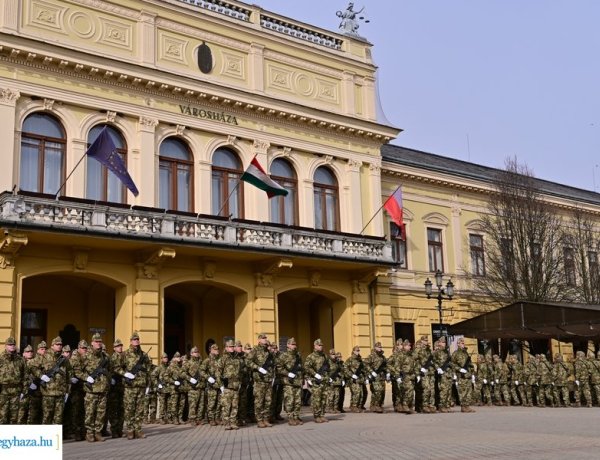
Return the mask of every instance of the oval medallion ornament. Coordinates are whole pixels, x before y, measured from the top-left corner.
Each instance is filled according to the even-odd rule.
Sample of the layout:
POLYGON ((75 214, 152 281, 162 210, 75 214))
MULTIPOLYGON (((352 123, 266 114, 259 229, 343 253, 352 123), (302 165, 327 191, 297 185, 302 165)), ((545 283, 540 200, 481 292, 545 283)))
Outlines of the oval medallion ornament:
POLYGON ((213 66, 212 53, 208 45, 204 42, 198 47, 198 65, 201 72, 207 74, 211 72, 213 66))

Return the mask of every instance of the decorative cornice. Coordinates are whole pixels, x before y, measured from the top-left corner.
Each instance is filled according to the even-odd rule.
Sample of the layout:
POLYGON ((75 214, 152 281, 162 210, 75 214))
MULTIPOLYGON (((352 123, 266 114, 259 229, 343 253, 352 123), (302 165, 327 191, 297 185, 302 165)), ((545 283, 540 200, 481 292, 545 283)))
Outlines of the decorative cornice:
POLYGON ((10 88, 3 88, 0 94, 0 103, 5 104, 7 104, 14 105, 20 96, 20 92, 18 90, 14 90, 10 88))

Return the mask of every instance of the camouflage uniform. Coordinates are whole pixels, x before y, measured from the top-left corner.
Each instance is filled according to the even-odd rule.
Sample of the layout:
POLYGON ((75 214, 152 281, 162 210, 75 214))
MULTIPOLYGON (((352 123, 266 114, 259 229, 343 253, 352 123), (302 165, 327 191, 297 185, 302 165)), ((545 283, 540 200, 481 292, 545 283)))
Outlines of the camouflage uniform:
POLYGON ((416 372, 420 367, 416 361, 414 352, 411 349, 411 343, 406 339, 403 343, 403 352, 400 356, 398 364, 399 365, 400 387, 400 410, 398 411, 408 414, 415 414, 415 388, 416 372))
POLYGON ((433 366, 433 355, 428 343, 428 336, 422 336, 419 342, 419 347, 415 349, 416 354, 415 358, 418 367, 417 371, 420 378, 420 383, 417 387, 419 395, 420 404, 420 408, 423 413, 433 413, 436 411, 435 406, 435 374, 433 366))
POLYGON ((72 368, 73 374, 71 378, 71 391, 70 393, 72 430, 76 440, 83 440, 86 432, 85 423, 85 407, 84 400, 85 396, 83 383, 87 375, 84 375, 84 370, 85 356, 88 350, 88 345, 85 340, 81 340, 78 344, 78 348, 72 356, 70 362, 72 368))
POLYGON ((527 402, 526 407, 532 407, 534 403, 534 396, 539 388, 539 385, 537 379, 537 360, 535 356, 530 356, 528 361, 524 368, 524 377, 523 377, 525 386, 524 391, 527 402))
POLYGON ((101 433, 105 421, 107 404, 107 399, 112 371, 111 366, 111 361, 109 355, 103 351, 101 344, 102 340, 100 334, 95 334, 92 338, 92 349, 86 355, 83 367, 83 375, 87 376, 84 378, 85 404, 85 417, 86 439, 88 442, 103 441, 101 433))
POLYGON ((43 357, 47 350, 47 346, 45 341, 41 341, 37 346, 37 352, 36 356, 27 362, 29 373, 31 380, 28 391, 30 400, 29 407, 29 412, 27 420, 27 424, 33 424, 37 425, 42 424, 43 415, 42 410, 42 405, 41 382, 40 378, 42 374, 41 369, 41 365, 43 357))
POLYGON ((272 426, 269 420, 271 413, 271 383, 274 377, 275 367, 273 357, 268 350, 266 343, 266 334, 259 334, 259 339, 260 343, 248 354, 248 365, 253 371, 254 410, 259 428, 272 426))
POLYGON ((561 354, 557 353, 554 359, 554 363, 552 372, 553 384, 554 382, 553 391, 554 403, 556 406, 565 407, 570 404, 568 384, 568 379, 570 375, 570 369, 564 361, 561 354))
POLYGON ((504 405, 508 406, 510 403, 510 398, 507 385, 508 381, 508 367, 505 362, 504 364, 498 355, 493 355, 494 377, 494 399, 496 405, 504 405))
POLYGON ((387 361, 388 373, 390 374, 390 378, 392 389, 392 402, 395 412, 400 412, 402 407, 400 388, 401 383, 400 372, 400 362, 402 359, 401 355, 404 353, 403 346, 403 339, 398 339, 393 352, 389 357, 387 361))
POLYGON ((545 355, 539 355, 538 370, 539 393, 538 406, 542 407, 546 405, 547 401, 550 401, 550 406, 554 406, 554 398, 552 390, 553 385, 552 376, 552 365, 547 360, 545 355))
POLYGON ((383 354, 381 342, 376 342, 370 355, 364 360, 368 371, 368 378, 370 382, 371 395, 370 406, 371 411, 377 413, 383 413, 383 404, 385 397, 385 392, 387 368, 387 360, 383 354))
POLYGON ((216 344, 212 344, 209 356, 203 361, 202 368, 202 374, 206 376, 207 382, 206 390, 207 412, 207 418, 211 426, 216 426, 219 418, 219 410, 218 405, 220 392, 217 380, 217 375, 220 358, 218 352, 219 348, 216 344))
POLYGON ((204 417, 205 396, 206 380, 207 376, 203 375, 201 371, 202 365, 202 361, 199 356, 199 348, 193 347, 190 351, 191 357, 183 367, 184 378, 189 382, 190 387, 188 393, 188 421, 192 426, 196 425, 200 425, 204 417))
POLYGON ((123 436, 124 416, 124 388, 123 377, 117 372, 122 366, 122 360, 123 356, 122 347, 123 345, 121 339, 116 339, 113 344, 113 353, 110 358, 111 362, 111 368, 115 371, 110 380, 110 387, 107 399, 107 406, 108 422, 110 423, 112 438, 120 438, 123 436))
POLYGON ((592 357, 589 358, 588 361, 590 372, 590 383, 591 389, 596 400, 596 404, 600 404, 600 351, 598 351, 596 360, 592 357))
POLYGON ((26 367, 25 360, 16 353, 16 341, 12 336, 5 341, 6 349, 0 356, 0 424, 16 424, 18 420, 20 395, 22 394, 26 375, 26 367))
POLYGON ((222 411, 222 420, 226 430, 238 430, 237 420, 237 416, 239 397, 243 367, 243 362, 235 351, 235 342, 232 340, 228 340, 225 345, 226 351, 223 355, 219 363, 217 375, 217 379, 222 391, 221 403, 222 411))
POLYGON ((270 350, 273 356, 274 363, 274 378, 272 386, 271 407, 271 415, 270 420, 271 422, 282 421, 281 413, 283 409, 283 385, 277 369, 280 355, 277 344, 271 343, 270 350))
POLYGON ((304 366, 305 375, 309 378, 312 385, 311 392, 312 390, 311 403, 315 422, 320 423, 329 421, 324 417, 325 411, 327 389, 327 385, 330 377, 330 370, 329 359, 322 351, 323 345, 321 339, 314 340, 314 351, 306 358, 304 366))
POLYGON ((173 357, 163 377, 163 381, 168 394, 168 414, 167 416, 169 423, 179 425, 182 421, 180 415, 180 405, 181 393, 180 388, 185 377, 184 372, 181 367, 181 356, 179 352, 176 352, 173 357))
POLYGON ((360 355, 360 347, 355 346, 350 357, 344 362, 344 371, 346 379, 350 384, 351 399, 350 408, 350 412, 360 412, 363 396, 363 389, 366 370, 360 355))
POLYGON ((481 386, 481 404, 492 405, 492 391, 494 387, 494 368, 491 356, 482 356, 481 364, 478 359, 477 377, 476 382, 481 386))
POLYGON ((581 404, 581 396, 583 396, 588 407, 592 407, 592 401, 590 389, 590 370, 583 351, 578 351, 576 354, 576 358, 574 362, 574 366, 575 388, 574 387, 575 404, 578 408, 581 404))
POLYGON ((155 371, 156 372, 158 400, 157 402, 158 408, 158 420, 160 424, 166 424, 168 421, 168 398, 169 394, 165 379, 166 372, 169 366, 168 355, 163 352, 160 363, 155 371))
POLYGON ((474 368, 469 354, 464 344, 464 339, 458 339, 458 348, 451 356, 452 368, 456 377, 459 396, 462 412, 474 412, 474 410, 470 408, 472 393, 472 378, 474 368))
POLYGON ((157 409, 157 396, 158 374, 159 369, 157 365, 153 364, 150 358, 149 375, 149 385, 148 385, 145 397, 145 415, 147 419, 147 423, 152 424, 156 423, 157 409))
POLYGON ((278 371, 283 383, 284 391, 284 406, 288 419, 288 424, 294 426, 303 424, 300 418, 303 372, 302 359, 300 354, 296 348, 296 342, 294 338, 290 338, 287 342, 288 347, 287 351, 281 354, 279 361, 278 371))
POLYGON ((446 341, 444 336, 436 341, 435 349, 433 355, 433 363, 436 370, 437 387, 438 387, 439 412, 449 412, 451 404, 451 396, 453 376, 451 366, 451 358, 450 354, 446 348, 446 341))
POLYGON ((511 355, 507 360, 507 364, 509 368, 509 372, 508 376, 509 380, 509 388, 513 404, 514 405, 525 405, 527 400, 525 395, 524 374, 524 367, 515 355, 511 355))
POLYGON ((68 392, 68 387, 72 372, 69 360, 62 355, 62 338, 56 337, 52 342, 53 349, 46 353, 41 362, 41 374, 42 384, 41 388, 42 400, 43 424, 62 424, 65 398, 68 392))
POLYGON ((25 362, 25 375, 19 405, 18 424, 23 425, 27 424, 27 418, 28 418, 30 402, 29 387, 33 379, 30 367, 27 363, 33 358, 33 348, 28 344, 23 351, 23 358, 25 362))
POLYGON ((241 385, 239 394, 238 413, 238 425, 242 426, 246 425, 248 417, 248 387, 250 384, 250 372, 247 363, 246 354, 244 351, 241 341, 236 341, 236 352, 242 363, 242 370, 241 385))
POLYGON ((326 406, 328 411, 334 413, 339 413, 339 402, 343 388, 342 384, 343 380, 342 370, 343 372, 343 362, 338 361, 336 352, 331 348, 329 357, 330 365, 330 380, 328 388, 327 402, 326 406))
POLYGON ((125 423, 127 431, 127 439, 131 440, 135 438, 145 438, 141 428, 144 417, 144 397, 148 381, 148 372, 149 358, 141 349, 139 342, 140 338, 138 333, 134 332, 130 338, 130 347, 124 352, 120 362, 120 368, 116 369, 116 373, 122 376, 125 385, 124 394, 124 405, 125 423))

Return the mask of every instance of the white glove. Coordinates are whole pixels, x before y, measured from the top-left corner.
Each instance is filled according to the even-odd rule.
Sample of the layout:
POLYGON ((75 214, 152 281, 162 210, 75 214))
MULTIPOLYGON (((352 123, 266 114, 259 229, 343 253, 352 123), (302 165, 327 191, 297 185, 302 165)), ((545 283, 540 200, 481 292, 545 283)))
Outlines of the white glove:
POLYGON ((125 378, 132 380, 135 378, 135 375, 131 374, 133 373, 127 372, 124 375, 125 378))
POLYGON ((386 375, 386 379, 389 383, 391 376, 391 375, 392 374, 388 373, 386 375))
POLYGON ((262 374, 265 375, 269 372, 268 371, 261 367, 257 370, 262 374))
POLYGON ((401 379, 400 377, 396 379, 397 383, 400 383, 398 384, 402 383, 402 377, 401 379))
POLYGON ((76 384, 79 381, 78 378, 74 377, 73 376, 70 380, 72 384, 76 384))
POLYGON ((329 383, 333 383, 333 379, 331 378, 329 378, 329 383))
POLYGON ((483 383, 486 384, 488 383, 487 379, 483 379, 483 383))
POLYGON ((308 385, 311 386, 313 385, 311 380, 307 380, 308 385))
POLYGON ((342 387, 345 387, 345 382, 346 381, 342 380, 342 387))
POLYGON ((421 377, 419 376, 416 377, 416 382, 419 383, 421 379, 421 377))
POLYGON ((50 381, 50 378, 46 375, 45 374, 41 376, 41 380, 47 383, 50 381))
POLYGON ((211 384, 214 384, 215 383, 215 379, 211 376, 208 376, 210 377, 206 380, 211 384))
POLYGON ((457 380, 457 377, 455 373, 453 376, 453 380, 457 380))
POLYGON ((475 379, 475 375, 472 375, 471 379, 472 383, 475 383, 476 377, 475 379))
POLYGON ((554 386, 555 385, 553 381, 551 384, 551 386, 554 386))
POLYGON ((444 372, 441 368, 437 368, 437 373, 440 375, 444 374, 444 372))
POLYGON ((319 380, 322 380, 322 376, 318 373, 315 373, 314 377, 319 380))
POLYGON ((67 394, 65 394, 64 398, 64 402, 66 403, 69 397, 69 396, 68 392, 67 394))
POLYGON ((92 377, 90 376, 89 375, 86 379, 87 382, 91 384, 93 384, 95 381, 96 380, 92 377))
POLYGON ((148 395, 150 391, 149 387, 146 387, 145 394, 146 395, 148 395))
POLYGON ((359 377, 355 374, 352 374, 352 379, 357 380, 358 378, 359 377))
POLYGON ((576 385, 579 386, 580 385, 580 381, 579 380, 575 380, 576 385))
POLYGON ((427 369, 426 369, 423 367, 420 369, 421 373, 426 374, 427 374, 427 369))
POLYGON ((517 379, 515 382, 516 387, 517 386, 519 385, 519 381, 517 379))
POLYGON ((495 383, 498 384, 499 384, 499 379, 495 379, 495 383))
POLYGON ((194 385, 198 383, 198 382, 195 378, 191 378, 189 379, 190 383, 194 385))
POLYGON ((158 389, 162 389, 163 387, 162 383, 161 385, 160 383, 158 386, 158 389))
POLYGON ((113 378, 111 378, 111 385, 115 385, 116 383, 115 379, 113 378))
POLYGON ((467 370, 463 368, 461 368, 460 371, 460 373, 465 374, 467 373, 467 370))
POLYGON ((366 379, 365 380, 365 385, 368 385, 370 382, 368 378, 366 379))
POLYGON ((288 373, 288 378, 292 379, 296 377, 296 374, 295 374, 291 372, 288 373))
POLYGON ((35 390, 37 389, 37 385, 35 383, 31 383, 29 386, 29 387, 31 390, 35 390))
POLYGON ((221 393, 225 393, 224 392, 225 387, 223 386, 221 386, 220 389, 221 393))
POLYGON ((377 373, 376 373, 373 371, 372 370, 371 374, 375 379, 377 377, 377 373))
POLYGON ((24 395, 22 392, 20 395, 20 401, 22 401, 24 397, 24 395))
POLYGON ((175 382, 174 380, 174 385, 176 386, 180 386, 181 383, 177 380, 175 382))

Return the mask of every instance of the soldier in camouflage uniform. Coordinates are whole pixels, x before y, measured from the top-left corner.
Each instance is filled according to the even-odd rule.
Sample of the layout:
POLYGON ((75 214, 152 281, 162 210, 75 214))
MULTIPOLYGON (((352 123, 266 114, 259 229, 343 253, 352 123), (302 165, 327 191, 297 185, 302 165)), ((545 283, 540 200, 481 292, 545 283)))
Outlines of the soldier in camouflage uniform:
POLYGON ((509 368, 509 388, 513 405, 525 405, 527 400, 525 395, 524 374, 524 366, 518 359, 516 355, 511 355, 507 360, 507 364, 509 368))
POLYGON ((183 367, 184 378, 189 382, 188 401, 188 423, 192 426, 201 425, 204 415, 206 376, 201 374, 202 362, 200 356, 198 347, 194 346, 190 351, 190 358, 183 367))
POLYGON ((317 423, 329 422, 324 416, 326 403, 327 387, 330 376, 330 366, 328 357, 323 352, 323 344, 320 338, 314 341, 314 350, 306 359, 304 366, 305 375, 309 378, 312 385, 312 389, 311 404, 315 421, 317 423))
POLYGON ((271 404, 272 409, 270 419, 271 423, 285 420, 280 416, 283 409, 283 385, 278 373, 277 367, 279 360, 280 354, 277 343, 271 342, 269 349, 270 353, 272 353, 275 364, 274 377, 271 404))
POLYGON ((598 351, 596 355, 596 360, 593 356, 588 358, 588 362, 590 371, 590 386, 594 397, 596 401, 596 404, 600 405, 600 351, 598 351))
POLYGON ((328 388, 327 403, 327 410, 332 413, 339 413, 339 403, 343 389, 342 383, 343 381, 343 362, 339 361, 335 349, 331 349, 329 353, 330 367, 330 380, 328 388))
POLYGON ((166 388, 169 395, 168 400, 168 420, 170 424, 179 425, 182 421, 179 413, 181 393, 180 389, 182 382, 185 377, 181 365, 181 356, 179 352, 175 352, 164 375, 163 384, 166 388))
POLYGON ((157 403, 158 407, 158 420, 160 424, 164 424, 168 423, 168 404, 169 390, 165 381, 165 377, 169 364, 168 354, 164 353, 163 352, 160 363, 155 371, 157 374, 157 387, 158 399, 157 403))
POLYGON ((544 354, 539 355, 538 370, 538 379, 540 390, 539 389, 540 398, 538 402, 538 406, 542 407, 548 404, 552 407, 554 407, 553 385, 552 372, 552 364, 549 362, 544 354))
POLYGON ((253 372, 254 409, 257 422, 259 428, 269 427, 273 425, 269 421, 271 410, 271 383, 274 377, 275 365, 273 357, 268 351, 266 334, 259 334, 258 339, 259 342, 248 355, 248 359, 247 363, 253 372))
POLYGON ((344 362, 344 372, 346 379, 349 383, 351 396, 350 412, 362 412, 361 403, 363 398, 362 394, 366 370, 360 354, 360 347, 354 346, 350 357, 344 362))
POLYGON ((340 372, 341 386, 339 394, 339 398, 338 403, 336 408, 339 413, 345 413, 344 407, 346 390, 346 383, 344 367, 344 361, 341 352, 336 352, 336 358, 340 366, 340 372))
POLYGON ((156 423, 157 409, 157 389, 158 381, 157 383, 158 373, 158 366, 153 363, 151 358, 149 358, 150 365, 149 366, 149 384, 146 391, 145 398, 145 414, 146 420, 148 424, 152 424, 156 423))
POLYGON ((84 383, 85 399, 85 418, 86 438, 87 442, 104 441, 101 433, 106 416, 107 400, 112 372, 110 356, 103 351, 101 335, 97 333, 92 336, 92 348, 90 352, 86 354, 82 372, 85 377, 84 383))
POLYGON ((250 366, 248 357, 252 351, 253 347, 248 342, 244 346, 244 350, 246 370, 247 374, 248 384, 246 393, 247 397, 247 404, 246 417, 247 421, 252 422, 256 422, 254 407, 254 397, 253 372, 250 366))
POLYGON ((370 408, 371 411, 377 413, 383 413, 383 404, 385 397, 385 391, 387 368, 387 360, 383 354, 382 345, 380 342, 376 342, 370 355, 365 360, 365 364, 367 368, 369 377, 371 393, 370 408))
POLYGON ((85 395, 83 385, 86 376, 83 369, 86 355, 88 351, 88 345, 85 340, 81 340, 78 344, 77 350, 71 357, 70 362, 72 369, 70 400, 71 402, 71 418, 75 440, 80 441, 85 438, 85 406, 84 401, 85 395))
POLYGON ((583 396, 588 407, 592 407, 592 401, 590 389, 590 370, 583 351, 578 351, 576 354, 576 358, 574 362, 574 372, 575 386, 574 390, 575 404, 576 408, 581 406, 581 396, 583 396))
POLYGON ((433 355, 428 342, 428 336, 422 336, 420 340, 420 345, 416 354, 417 363, 419 367, 418 371, 419 371, 421 380, 420 384, 421 402, 421 411, 424 413, 436 413, 435 402, 435 374, 433 364, 433 355))
POLYGON ((125 422, 128 440, 145 438, 141 428, 144 417, 145 402, 144 399, 145 392, 148 385, 148 370, 149 360, 147 354, 142 351, 140 344, 140 336, 136 330, 130 337, 130 347, 124 353, 119 367, 115 372, 122 376, 125 384, 124 397, 124 404, 125 422))
POLYGON ((400 388, 400 410, 398 411, 408 414, 415 414, 415 387, 416 373, 420 368, 411 349, 411 345, 410 341, 406 340, 403 343, 403 353, 399 356, 397 374, 400 378, 400 388))
POLYGON ((490 355, 482 356, 483 360, 480 364, 478 359, 477 379, 480 383, 481 387, 481 403, 491 406, 493 401, 492 394, 495 382, 494 379, 494 366, 490 355))
POLYGON ((69 360, 62 355, 62 340, 59 336, 52 340, 50 352, 46 353, 41 363, 41 381, 43 424, 62 424, 65 400, 65 397, 68 393, 68 389, 72 372, 69 360))
POLYGON ((295 338, 289 338, 287 342, 287 351, 281 354, 279 361, 278 371, 283 383, 284 391, 284 406, 288 419, 288 424, 292 426, 303 425, 300 417, 302 390, 303 375, 302 360, 301 356, 297 349, 295 338))
POLYGON ((217 375, 217 379, 222 392, 221 400, 222 414, 222 420, 226 430, 236 430, 239 428, 237 424, 237 415, 243 368, 243 363, 241 359, 235 351, 235 341, 230 339, 225 342, 225 351, 219 363, 217 375))
POLYGON ((452 367, 457 385, 461 407, 461 412, 475 412, 471 407, 470 409, 472 393, 472 382, 471 377, 474 371, 474 367, 471 361, 471 358, 466 348, 464 339, 460 338, 457 343, 458 348, 451 356, 452 367))
POLYGON ((403 354, 403 339, 398 339, 392 353, 387 360, 388 366, 388 373, 390 374, 390 378, 392 389, 392 402, 395 412, 400 412, 402 404, 401 403, 400 390, 401 380, 399 372, 399 363, 401 359, 401 355, 403 354))
POLYGON ((235 351, 242 364, 242 370, 241 385, 239 394, 238 411, 238 426, 244 426, 247 424, 248 414, 248 386, 250 383, 250 374, 243 345, 239 340, 235 342, 235 351))
POLYGON ((482 375, 482 369, 485 365, 485 360, 484 356, 480 354, 477 358, 477 362, 476 369, 474 373, 475 377, 473 387, 473 396, 472 403, 477 406, 483 405, 483 395, 482 391, 483 387, 482 375))
MULTIPOLYGON (((124 385, 122 376, 117 371, 114 371, 110 380, 110 386, 107 399, 107 418, 110 425, 112 438, 120 438, 123 436, 124 416, 124 385)), ((123 344, 121 340, 117 338, 113 343, 113 353, 110 358, 111 362, 111 369, 117 370, 122 367, 123 349, 123 344)))
POLYGON ((207 385, 206 389, 207 413, 207 418, 210 425, 215 427, 218 423, 219 418, 219 407, 218 409, 220 391, 217 380, 217 375, 220 357, 218 344, 211 344, 209 355, 203 362, 202 367, 202 373, 206 378, 207 385))
POLYGON ((452 394, 453 373, 451 367, 451 356, 447 348, 446 337, 440 337, 436 342, 433 356, 433 361, 436 372, 439 406, 438 411, 442 413, 446 413, 450 411, 452 394))
POLYGON ((571 372, 569 366, 564 362, 562 354, 556 353, 554 358, 554 362, 552 374, 553 384, 554 382, 553 390, 554 404, 558 407, 566 407, 570 404, 568 384, 568 380, 571 372))
POLYGON ((20 395, 22 394, 26 375, 26 367, 25 360, 16 353, 16 340, 12 337, 8 337, 5 343, 5 350, 0 356, 0 424, 16 424, 18 420, 20 395))
POLYGON ((510 397, 507 384, 508 382, 508 366, 501 359, 499 355, 493 355, 494 377, 494 395, 495 405, 504 405, 508 406, 510 403, 510 397))
POLYGON ((41 341, 37 346, 37 352, 35 357, 30 360, 27 364, 32 381, 29 386, 30 403, 27 424, 41 424, 43 419, 42 406, 41 381, 41 365, 43 358, 47 351, 47 345, 45 341, 41 341))
POLYGON ((27 424, 27 420, 28 416, 30 403, 29 386, 33 380, 30 368, 27 363, 33 358, 33 350, 31 345, 27 345, 23 351, 23 358, 25 362, 25 376, 21 393, 22 394, 21 399, 19 403, 19 407, 18 424, 23 425, 27 424))

